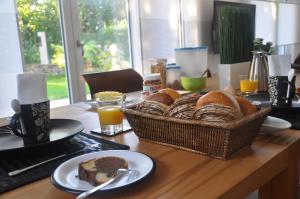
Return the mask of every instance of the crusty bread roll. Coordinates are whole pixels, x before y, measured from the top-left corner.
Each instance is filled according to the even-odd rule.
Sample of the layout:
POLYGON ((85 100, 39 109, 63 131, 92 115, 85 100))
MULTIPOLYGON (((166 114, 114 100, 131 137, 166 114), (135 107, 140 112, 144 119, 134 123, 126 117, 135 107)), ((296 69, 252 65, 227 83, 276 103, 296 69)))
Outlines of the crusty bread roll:
POLYGON ((243 114, 244 115, 248 115, 253 113, 257 111, 257 109, 255 105, 251 104, 251 102, 250 102, 246 99, 245 98, 240 96, 236 96, 236 100, 238 101, 240 108, 240 109, 243 114))
POLYGON ((149 101, 154 101, 159 102, 168 106, 172 104, 174 102, 173 98, 169 95, 165 93, 155 93, 150 95, 145 99, 149 101))
POLYGON ((193 117, 195 119, 210 122, 218 123, 229 122, 239 119, 242 115, 242 113, 236 109, 233 108, 229 106, 225 106, 221 104, 217 104, 211 103, 205 105, 200 108, 195 110, 193 117))
POLYGON ((199 94, 191 94, 179 98, 175 100, 175 102, 166 110, 164 114, 165 116, 178 118, 185 119, 192 119, 193 117, 194 112, 197 100, 198 100, 201 95, 199 94))
POLYGON ((185 104, 190 103, 192 103, 196 105, 196 103, 198 100, 202 95, 198 93, 191 93, 193 94, 188 94, 181 97, 174 101, 174 103, 170 106, 170 110, 173 106, 174 107, 185 104))
POLYGON ((128 168, 128 164, 126 160, 122 158, 111 156, 107 156, 109 157, 104 157, 97 159, 92 159, 85 162, 80 163, 78 169, 78 176, 80 180, 82 180, 86 181, 95 186, 103 183, 109 180, 117 174, 118 169, 122 168, 126 169, 128 168))
POLYGON ((232 107, 232 108, 237 110, 240 111, 240 107, 237 101, 234 96, 226 92, 222 91, 211 91, 206 94, 200 97, 197 102, 196 105, 196 109, 198 109, 205 105, 213 103, 216 104, 220 104, 220 105, 232 107))
POLYGON ((169 88, 165 88, 160 90, 159 89, 159 93, 163 93, 168 94, 171 98, 172 96, 172 98, 174 101, 180 97, 180 95, 176 90, 169 88))
POLYGON ((224 89, 224 91, 232 95, 236 95, 236 91, 234 89, 231 85, 227 85, 224 89))
POLYGON ((139 112, 147 113, 155 115, 163 115, 168 108, 168 106, 162 103, 155 101, 146 100, 140 103, 136 106, 136 110, 141 111, 139 112))

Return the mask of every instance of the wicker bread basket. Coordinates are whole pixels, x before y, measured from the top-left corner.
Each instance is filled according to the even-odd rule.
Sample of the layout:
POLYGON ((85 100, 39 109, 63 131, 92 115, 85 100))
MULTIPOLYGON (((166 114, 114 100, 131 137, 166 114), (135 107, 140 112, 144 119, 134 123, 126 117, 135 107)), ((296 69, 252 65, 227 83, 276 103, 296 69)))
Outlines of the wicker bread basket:
POLYGON ((137 111, 136 106, 132 106, 123 109, 124 112, 133 130, 138 137, 162 144, 179 148, 186 150, 195 152, 215 158, 226 160, 230 158, 234 153, 247 146, 251 145, 265 118, 272 108, 263 108, 253 114, 243 117, 236 121, 225 123, 214 122, 214 123, 196 120, 188 120, 150 114, 137 111))

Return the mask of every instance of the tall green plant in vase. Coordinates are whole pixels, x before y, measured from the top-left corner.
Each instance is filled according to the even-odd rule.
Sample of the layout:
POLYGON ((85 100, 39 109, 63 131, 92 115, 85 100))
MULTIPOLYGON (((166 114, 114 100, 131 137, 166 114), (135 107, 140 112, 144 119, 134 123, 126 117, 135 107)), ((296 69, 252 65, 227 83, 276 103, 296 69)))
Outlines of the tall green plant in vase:
POLYGON ((247 74, 249 69, 250 63, 252 56, 254 34, 255 20, 255 14, 254 9, 250 9, 244 6, 238 6, 226 5, 228 6, 219 7, 217 16, 218 24, 219 43, 220 63, 219 69, 220 85, 221 89, 229 85, 235 89, 239 89, 239 76, 243 74, 247 74))
POLYGON ((220 64, 230 64, 248 61, 250 61, 252 57, 251 51, 253 50, 254 30, 254 26, 255 20, 254 22, 252 11, 247 8, 230 6, 219 7, 218 23, 219 31, 219 38, 220 60, 220 64))

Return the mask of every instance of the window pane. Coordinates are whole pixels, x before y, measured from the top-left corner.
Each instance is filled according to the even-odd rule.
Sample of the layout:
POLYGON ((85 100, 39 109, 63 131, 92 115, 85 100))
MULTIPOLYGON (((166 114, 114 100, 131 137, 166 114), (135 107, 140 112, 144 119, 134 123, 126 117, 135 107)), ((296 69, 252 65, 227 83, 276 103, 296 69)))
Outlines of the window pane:
POLYGON ((17 8, 19 16, 19 25, 23 57, 25 62, 24 71, 32 73, 46 73, 48 77, 47 83, 48 91, 48 96, 49 100, 66 99, 64 100, 57 101, 56 105, 69 103, 66 77, 65 72, 65 64, 64 49, 62 41, 61 32, 59 6, 57 0, 17 0, 17 8))
POLYGON ((175 62, 174 55, 174 48, 179 47, 178 18, 178 14, 177 5, 178 1, 174 0, 141 0, 139 9, 141 25, 141 30, 143 61, 144 70, 146 73, 149 72, 149 58, 167 58, 168 62, 171 63, 175 62))
POLYGON ((130 61, 129 34, 126 0, 78 0, 79 13, 80 19, 80 30, 81 28, 80 37, 84 44, 84 72, 98 72, 114 70, 118 70, 131 67, 130 61))

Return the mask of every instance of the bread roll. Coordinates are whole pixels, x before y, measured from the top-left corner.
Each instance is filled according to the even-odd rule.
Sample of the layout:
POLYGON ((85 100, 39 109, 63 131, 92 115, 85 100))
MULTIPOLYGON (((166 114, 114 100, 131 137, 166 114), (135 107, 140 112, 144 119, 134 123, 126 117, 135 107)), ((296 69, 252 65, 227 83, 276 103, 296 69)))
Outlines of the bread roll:
POLYGON ((193 117, 194 112, 195 108, 195 103, 189 103, 185 104, 179 105, 171 109, 166 111, 164 115, 169 117, 173 117, 183 119, 192 119, 193 117))
POLYGON ((163 115, 167 109, 168 107, 168 106, 162 103, 156 101, 152 101, 146 100, 140 103, 136 106, 136 110, 141 111, 139 112, 147 113, 155 115, 163 115))
POLYGON ((239 119, 242 115, 242 113, 236 109, 233 108, 229 106, 226 106, 219 104, 210 103, 203 106, 195 111, 193 117, 195 119, 210 122, 219 123, 230 122, 239 119))
POLYGON ((168 94, 171 98, 172 96, 172 98, 174 101, 180 97, 180 95, 176 90, 169 88, 164 88, 166 89, 162 89, 158 92, 161 93, 163 93, 168 94))
POLYGON ((205 105, 213 103, 216 104, 220 104, 220 105, 232 107, 232 108, 237 110, 240 111, 240 107, 237 101, 234 96, 226 92, 222 91, 211 91, 199 98, 198 102, 197 100, 196 108, 198 109, 205 105))
POLYGON ((234 89, 231 85, 227 85, 224 89, 224 91, 232 95, 236 95, 236 91, 234 89))
POLYGON ((165 93, 156 93, 149 95, 146 99, 146 100, 159 102, 168 106, 172 104, 174 102, 173 98, 169 95, 165 93))
POLYGON ((251 102, 244 98, 240 96, 236 96, 236 100, 238 101, 240 108, 240 109, 243 114, 244 115, 248 115, 253 113, 257 111, 257 109, 255 105, 251 104, 251 102))
POLYGON ((202 95, 198 93, 195 93, 191 94, 185 95, 181 97, 174 101, 174 103, 170 106, 170 110, 173 106, 174 107, 185 104, 190 103, 194 103, 196 106, 196 103, 198 100, 202 95))
POLYGON ((194 112, 197 100, 199 99, 200 95, 201 94, 192 94, 190 95, 184 96, 177 99, 166 111, 164 115, 170 117, 172 117, 184 119, 192 119, 193 117, 194 112))

